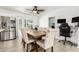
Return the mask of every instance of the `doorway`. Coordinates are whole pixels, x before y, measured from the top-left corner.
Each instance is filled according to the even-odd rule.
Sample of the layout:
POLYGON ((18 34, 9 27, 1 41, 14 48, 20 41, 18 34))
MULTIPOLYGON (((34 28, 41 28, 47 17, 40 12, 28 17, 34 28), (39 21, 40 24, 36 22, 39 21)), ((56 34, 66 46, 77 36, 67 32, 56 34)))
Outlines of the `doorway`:
POLYGON ((49 27, 54 28, 55 28, 55 17, 49 17, 49 27))

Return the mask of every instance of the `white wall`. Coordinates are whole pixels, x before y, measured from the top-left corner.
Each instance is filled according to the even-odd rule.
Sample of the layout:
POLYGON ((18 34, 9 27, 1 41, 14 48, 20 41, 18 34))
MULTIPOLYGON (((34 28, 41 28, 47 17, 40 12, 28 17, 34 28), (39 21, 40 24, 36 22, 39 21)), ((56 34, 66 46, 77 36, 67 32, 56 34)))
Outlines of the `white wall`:
POLYGON ((57 19, 59 19, 66 18, 67 22, 67 24, 68 22, 70 26, 71 25, 71 21, 72 17, 79 16, 79 7, 65 7, 54 11, 50 11, 46 14, 42 16, 39 20, 41 20, 39 22, 39 26, 42 27, 48 27, 48 17, 54 17, 55 15, 55 20, 56 24, 55 22, 57 28, 58 24, 57 26, 57 19))

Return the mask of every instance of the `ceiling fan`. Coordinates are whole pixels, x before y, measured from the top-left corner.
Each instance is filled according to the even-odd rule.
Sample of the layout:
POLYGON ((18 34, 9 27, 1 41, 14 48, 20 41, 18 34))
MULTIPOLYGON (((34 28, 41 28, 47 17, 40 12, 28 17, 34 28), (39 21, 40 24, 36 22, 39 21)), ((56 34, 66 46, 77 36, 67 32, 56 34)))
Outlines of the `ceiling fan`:
POLYGON ((41 9, 39 10, 37 6, 34 6, 32 10, 30 9, 25 9, 31 11, 35 14, 41 14, 39 13, 45 11, 41 9))

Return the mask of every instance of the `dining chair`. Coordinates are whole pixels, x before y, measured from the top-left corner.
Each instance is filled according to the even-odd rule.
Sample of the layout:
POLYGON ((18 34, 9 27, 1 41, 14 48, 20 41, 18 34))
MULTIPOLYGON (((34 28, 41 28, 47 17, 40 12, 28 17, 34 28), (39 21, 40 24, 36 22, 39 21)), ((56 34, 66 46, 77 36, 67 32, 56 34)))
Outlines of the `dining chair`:
POLYGON ((55 34, 55 29, 51 29, 53 30, 49 29, 49 31, 46 35, 46 36, 43 37, 42 40, 39 40, 36 42, 37 44, 38 45, 44 49, 44 51, 45 53, 47 49, 50 48, 51 48, 51 51, 53 51, 53 46, 55 34))
POLYGON ((34 39, 28 37, 27 29, 21 29, 22 33, 22 37, 23 45, 26 51, 28 52, 28 44, 35 42, 34 41, 34 39))

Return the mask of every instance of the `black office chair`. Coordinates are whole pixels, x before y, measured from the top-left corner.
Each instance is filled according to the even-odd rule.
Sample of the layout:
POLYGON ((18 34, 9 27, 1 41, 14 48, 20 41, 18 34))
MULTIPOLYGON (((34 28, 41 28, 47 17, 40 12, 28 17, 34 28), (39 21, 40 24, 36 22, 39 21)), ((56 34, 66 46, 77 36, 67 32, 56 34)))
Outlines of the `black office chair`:
POLYGON ((60 36, 64 36, 65 37, 64 44, 65 46, 66 38, 66 37, 70 37, 70 25, 69 27, 68 23, 62 23, 59 28, 60 30, 60 36))

